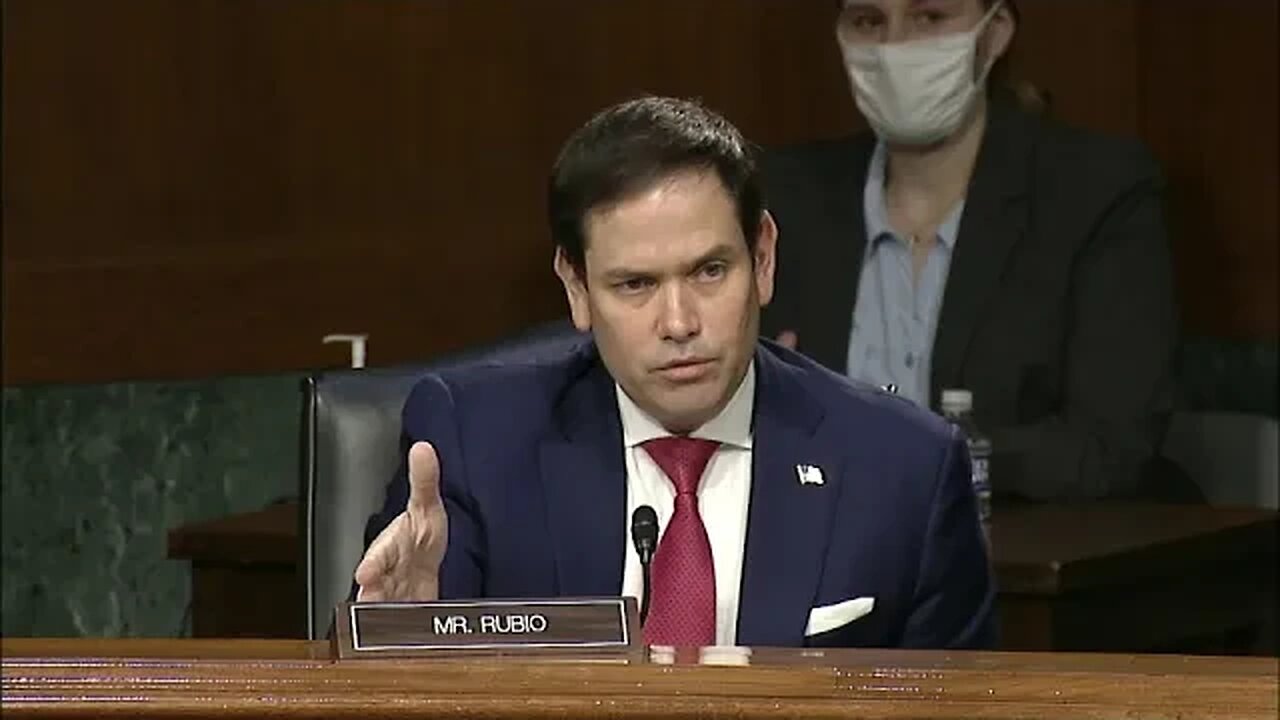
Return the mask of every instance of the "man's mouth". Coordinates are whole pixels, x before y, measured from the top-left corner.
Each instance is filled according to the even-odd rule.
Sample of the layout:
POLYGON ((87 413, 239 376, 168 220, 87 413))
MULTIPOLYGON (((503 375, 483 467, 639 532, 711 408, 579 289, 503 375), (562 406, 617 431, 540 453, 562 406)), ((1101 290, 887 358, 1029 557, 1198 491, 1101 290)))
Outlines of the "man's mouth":
POLYGON ((659 367, 656 372, 669 380, 679 382, 687 382, 701 379, 711 368, 714 361, 707 358, 689 358, 669 362, 659 367))

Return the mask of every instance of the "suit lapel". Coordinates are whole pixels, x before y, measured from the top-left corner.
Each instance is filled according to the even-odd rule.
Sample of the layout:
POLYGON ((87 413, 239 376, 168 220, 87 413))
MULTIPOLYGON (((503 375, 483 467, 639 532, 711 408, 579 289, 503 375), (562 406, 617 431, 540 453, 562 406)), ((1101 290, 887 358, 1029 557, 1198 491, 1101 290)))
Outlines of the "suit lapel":
POLYGON ((1026 194, 1030 160, 1032 156, 1030 118, 1000 102, 991 102, 988 125, 968 193, 945 289, 934 340, 931 371, 931 403, 935 406, 942 388, 960 386, 964 361, 977 324, 999 287, 1003 271, 1013 249, 1025 232, 1027 220, 1026 194))
POLYGON ((586 371, 566 391, 556 409, 558 427, 541 445, 541 475, 545 491, 547 522, 553 545, 559 594, 569 596, 618 596, 621 592, 625 540, 626 486, 621 429, 613 383, 592 347, 584 352, 589 356, 586 371))
POLYGON ((758 376, 753 429, 753 471, 741 589, 737 641, 742 646, 796 646, 802 643, 808 614, 817 592, 839 488, 840 468, 834 466, 830 455, 824 454, 813 438, 823 412, 792 373, 796 372, 773 356, 772 352, 764 348, 756 353, 758 376), (799 482, 799 465, 814 465, 822 472, 823 484, 799 482))
MULTIPOLYGON (((796 240, 807 244, 793 253, 802 258, 800 274, 804 280, 793 287, 805 295, 803 316, 798 319, 797 333, 802 351, 833 371, 842 374, 846 373, 849 338, 867 240, 863 199, 864 187, 874 141, 864 136, 839 145, 829 156, 821 159, 824 169, 814 190, 823 194, 824 217, 830 218, 830 225, 819 230, 823 237, 796 240)), ((780 263, 785 262, 787 237, 780 236, 780 263)))

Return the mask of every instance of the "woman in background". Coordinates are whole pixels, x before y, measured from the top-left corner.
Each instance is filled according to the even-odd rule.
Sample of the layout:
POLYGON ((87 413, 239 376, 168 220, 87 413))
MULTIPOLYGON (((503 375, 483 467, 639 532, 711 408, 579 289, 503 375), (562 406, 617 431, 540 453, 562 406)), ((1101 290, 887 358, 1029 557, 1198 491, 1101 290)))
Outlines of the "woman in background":
POLYGON ((1176 319, 1159 168, 1140 143, 1065 127, 1047 116, 1036 97, 1012 91, 1003 78, 1003 63, 1020 20, 1012 0, 843 0, 835 31, 858 108, 872 130, 854 137, 778 149, 762 156, 768 205, 780 228, 777 293, 764 318, 765 332, 843 374, 881 386, 893 384, 899 394, 935 410, 944 389, 967 389, 973 394, 974 418, 995 447, 992 476, 994 494, 1044 500, 1139 496, 1189 500, 1198 493, 1183 477, 1152 471, 1174 398, 1173 365, 1176 319))

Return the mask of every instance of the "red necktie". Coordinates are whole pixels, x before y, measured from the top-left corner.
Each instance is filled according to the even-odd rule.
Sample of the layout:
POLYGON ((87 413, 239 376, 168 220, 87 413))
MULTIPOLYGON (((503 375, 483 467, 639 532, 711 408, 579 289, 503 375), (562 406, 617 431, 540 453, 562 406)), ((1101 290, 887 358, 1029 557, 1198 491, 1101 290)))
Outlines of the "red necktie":
POLYGON ((651 593, 649 613, 643 630, 645 640, 649 645, 702 646, 715 645, 715 580, 713 560, 709 539, 698 509, 697 488, 707 463, 718 447, 716 442, 685 437, 664 437, 645 442, 643 447, 672 482, 676 490, 673 514, 659 542, 651 565, 651 593))

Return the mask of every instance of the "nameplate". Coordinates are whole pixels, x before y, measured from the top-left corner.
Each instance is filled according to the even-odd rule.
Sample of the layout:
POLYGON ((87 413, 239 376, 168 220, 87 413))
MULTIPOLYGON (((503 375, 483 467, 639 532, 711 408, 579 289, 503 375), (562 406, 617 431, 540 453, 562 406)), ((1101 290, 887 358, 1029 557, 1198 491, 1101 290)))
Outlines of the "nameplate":
POLYGON ((625 654, 641 649, 635 598, 494 599, 421 602, 344 602, 336 609, 334 642, 337 658, 400 657, 461 653, 466 654, 625 654))

